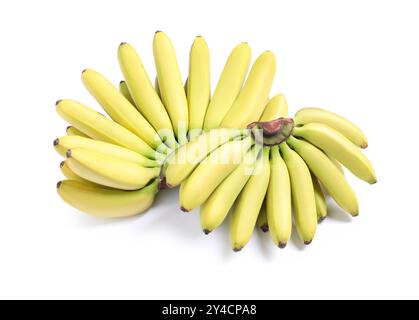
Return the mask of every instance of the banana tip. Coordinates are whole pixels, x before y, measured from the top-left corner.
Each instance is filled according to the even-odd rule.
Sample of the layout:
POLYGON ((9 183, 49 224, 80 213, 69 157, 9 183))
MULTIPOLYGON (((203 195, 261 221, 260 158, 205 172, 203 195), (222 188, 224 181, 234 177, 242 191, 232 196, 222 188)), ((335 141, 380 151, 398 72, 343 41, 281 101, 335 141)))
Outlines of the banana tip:
POLYGON ((362 150, 363 149, 366 149, 368 147, 368 143, 365 143, 361 145, 362 150))
POLYGON ((319 223, 323 222, 326 218, 327 217, 321 217, 318 219, 318 223, 319 223))
POLYGON ((161 30, 157 30, 156 32, 155 30, 155 34, 161 33, 162 31, 161 30))
POLYGON ((260 227, 262 231, 266 233, 267 232, 269 231, 269 228, 267 224, 265 224, 260 227))
POLYGON ((205 235, 209 235, 207 234, 211 233, 211 230, 208 229, 204 229, 203 231, 205 235))
POLYGON ((128 43, 126 42, 121 42, 119 46, 121 47, 122 46, 126 45, 128 43))
POLYGON ((59 138, 58 138, 53 141, 53 145, 54 147, 58 145, 59 145, 59 138))
POLYGON ((58 190, 62 184, 62 181, 58 181, 60 182, 57 182, 56 186, 58 190))
POLYGON ((278 246, 280 249, 284 249, 287 245, 287 242, 280 242, 279 241, 278 246))
POLYGON ((62 100, 63 99, 60 99, 55 102, 55 106, 58 106, 62 100))
POLYGON ((66 153, 66 157, 69 158, 71 158, 72 154, 72 151, 70 150, 69 149, 66 153))
POLYGON ((64 166, 65 162, 66 161, 62 161, 60 164, 60 168, 62 168, 64 166))
POLYGON ((237 247, 233 248, 233 250, 234 252, 238 252, 242 250, 242 248, 240 247, 237 247))
POLYGON ((191 211, 185 208, 186 207, 181 206, 180 209, 181 211, 185 212, 189 212, 191 211))
POLYGON ((304 241, 305 246, 306 245, 310 245, 312 242, 312 240, 307 240, 309 241, 304 241))

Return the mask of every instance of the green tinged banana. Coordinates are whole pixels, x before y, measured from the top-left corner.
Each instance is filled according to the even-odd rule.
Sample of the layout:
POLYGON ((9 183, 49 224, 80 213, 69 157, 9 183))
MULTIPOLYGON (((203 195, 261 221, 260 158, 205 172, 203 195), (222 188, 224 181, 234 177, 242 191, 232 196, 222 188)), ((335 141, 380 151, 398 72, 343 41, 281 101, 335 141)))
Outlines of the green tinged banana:
POLYGON ((291 186, 291 192, 292 204, 294 211, 294 220, 298 234, 306 246, 311 243, 316 232, 317 226, 317 216, 315 198, 313 185, 310 172, 306 164, 302 158, 285 143, 280 143, 280 148, 282 156, 287 166, 290 178, 291 186))
POLYGON ((62 156, 66 156, 67 151, 71 149, 78 148, 83 148, 98 152, 107 155, 125 160, 134 162, 140 165, 147 167, 156 167, 160 166, 160 162, 145 157, 140 154, 133 151, 117 145, 105 142, 79 136, 63 136, 54 140, 54 147, 57 152, 62 156))
POLYGON ((111 120, 94 110, 72 100, 59 100, 56 104, 57 113, 66 121, 93 139, 99 140, 119 145, 134 151, 143 155, 151 159, 162 160, 166 159, 164 155, 155 151, 146 143, 133 133, 117 123, 111 120))
POLYGON ((265 201, 266 205, 267 218, 270 234, 273 241, 279 248, 285 248, 291 236, 292 228, 291 193, 290 177, 288 171, 286 163, 282 158, 279 152, 278 146, 271 147, 270 156, 270 169, 271 173, 265 201))
POLYGON ((75 148, 67 151, 67 158, 66 162, 72 171, 79 176, 87 180, 109 187, 125 190, 135 190, 140 189, 150 182, 149 181, 159 176, 160 168, 150 168, 144 167, 134 162, 125 160, 94 151, 82 148, 75 148))
POLYGON ((240 92, 249 67, 251 55, 251 49, 247 43, 241 43, 234 48, 228 58, 220 77, 217 85, 207 109, 204 124, 204 129, 207 130, 219 128, 223 119, 233 104, 240 92))
POLYGON ((355 193, 344 176, 328 156, 316 147, 307 142, 294 137, 290 137, 287 142, 304 160, 307 165, 329 194, 342 209, 354 216, 358 215, 359 211, 358 204, 355 193))
POLYGON ((294 128, 293 135, 303 138, 319 148, 340 162, 350 171, 359 178, 371 184, 376 183, 376 178, 374 170, 371 163, 358 147, 356 146, 342 134, 330 127, 319 123, 310 123, 300 127, 294 128))
POLYGON ((256 161, 255 169, 252 175, 245 185, 236 201, 232 214, 230 225, 230 243, 234 251, 240 251, 249 241, 256 225, 259 213, 262 206, 269 183, 270 172, 269 155, 269 148, 265 147, 260 158, 256 161))
POLYGON ((206 132, 198 137, 194 140, 182 146, 166 161, 167 165, 165 169, 166 184, 170 187, 173 187, 178 185, 187 178, 197 165, 204 159, 214 150, 225 143, 243 135, 243 130, 225 129, 217 129, 206 132))
POLYGON ((219 226, 220 226, 225 219, 234 202, 253 173, 256 160, 261 149, 260 145, 255 145, 246 154, 241 164, 218 185, 201 207, 200 214, 201 225, 204 232, 206 234, 210 233, 219 226))
POLYGON ((330 127, 334 129, 339 132, 356 145, 362 148, 367 148, 368 144, 368 141, 365 135, 360 128, 348 120, 335 113, 323 109, 317 108, 303 108, 298 111, 295 115, 294 120, 297 125, 302 125, 310 123, 321 123, 330 127))
POLYGON ((273 81, 276 67, 276 62, 274 54, 270 51, 266 51, 257 58, 252 67, 248 77, 239 95, 223 119, 220 126, 227 128, 243 128, 255 121, 259 120, 265 108, 273 81))
POLYGON ((242 140, 237 140, 226 143, 210 153, 207 158, 202 161, 185 181, 182 183, 179 194, 181 210, 185 211, 190 211, 204 203, 216 188, 234 169, 238 167, 246 153, 253 144, 251 137, 247 137, 242 140))

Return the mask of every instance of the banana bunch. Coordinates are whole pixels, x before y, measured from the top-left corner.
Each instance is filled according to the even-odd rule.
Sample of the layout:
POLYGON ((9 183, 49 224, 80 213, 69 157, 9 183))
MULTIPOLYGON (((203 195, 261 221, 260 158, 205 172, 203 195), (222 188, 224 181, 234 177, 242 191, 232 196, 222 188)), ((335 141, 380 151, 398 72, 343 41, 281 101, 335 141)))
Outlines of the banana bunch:
POLYGON ((124 79, 117 87, 97 71, 87 69, 82 72, 82 83, 107 114, 102 114, 74 100, 64 99, 56 102, 57 113, 70 124, 65 135, 54 140, 54 148, 64 159, 59 166, 66 179, 57 183, 57 192, 64 201, 79 210, 98 217, 118 218, 136 215, 149 209, 160 189, 179 187, 180 209, 187 212, 200 207, 200 218, 203 232, 208 234, 229 218, 231 246, 237 252, 248 243, 256 226, 270 233, 275 244, 283 249, 289 241, 294 223, 300 237, 305 244, 310 244, 315 235, 317 224, 327 217, 327 195, 345 211, 354 216, 358 215, 358 203, 354 192, 345 177, 342 165, 359 178, 371 184, 377 181, 371 164, 359 148, 367 148, 367 138, 357 126, 336 114, 322 109, 308 108, 299 110, 292 119, 288 117, 288 105, 282 93, 269 97, 276 70, 275 55, 269 51, 263 52, 254 62, 249 72, 251 53, 248 43, 241 43, 234 48, 228 58, 212 96, 210 82, 210 57, 207 42, 200 36, 196 38, 190 50, 188 75, 185 85, 182 79, 173 45, 165 33, 159 31, 154 35, 153 50, 157 76, 153 83, 149 78, 138 54, 132 46, 124 42, 118 47, 118 60, 124 79))

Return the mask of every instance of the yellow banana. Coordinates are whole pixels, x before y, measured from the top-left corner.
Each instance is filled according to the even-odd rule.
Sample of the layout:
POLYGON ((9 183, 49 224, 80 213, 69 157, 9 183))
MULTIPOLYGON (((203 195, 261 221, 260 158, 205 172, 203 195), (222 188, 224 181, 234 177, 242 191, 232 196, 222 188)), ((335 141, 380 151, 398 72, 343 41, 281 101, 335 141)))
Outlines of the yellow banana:
POLYGON ((175 134, 180 144, 183 144, 187 142, 188 121, 188 108, 187 101, 176 56, 175 50, 170 40, 164 32, 159 31, 155 33, 153 44, 153 50, 155 63, 157 71, 159 87, 162 101, 167 110, 171 120, 175 134))
POLYGON ((285 143, 280 143, 280 148, 282 156, 287 166, 290 178, 291 186, 292 203, 294 211, 294 220, 298 234, 306 246, 311 243, 314 237, 317 227, 317 216, 314 190, 310 172, 306 164, 302 158, 285 143))
POLYGON ((66 156, 66 152, 70 149, 79 148, 84 148, 125 160, 134 162, 140 165, 147 167, 155 167, 160 166, 160 162, 146 158, 145 156, 123 147, 105 142, 79 136, 63 136, 54 140, 54 147, 57 152, 62 156, 66 156))
POLYGON ((344 136, 342 134, 330 127, 319 123, 310 123, 300 127, 294 128, 293 134, 296 136, 301 137, 310 142, 340 162, 354 174, 359 178, 371 184, 376 183, 376 178, 374 170, 370 162, 360 149, 344 136))
POLYGON ((57 113, 65 120, 78 129, 90 137, 94 139, 103 141, 119 145, 134 151, 152 159, 161 160, 161 161, 165 159, 164 155, 155 151, 146 143, 133 133, 117 123, 109 119, 92 109, 72 100, 59 100, 56 104, 57 113))
POLYGON ((290 178, 286 164, 279 153, 278 145, 271 148, 270 159, 270 163, 271 173, 265 201, 266 205, 267 218, 270 234, 273 241, 279 248, 285 248, 291 236, 292 230, 291 192, 290 178))
POLYGON ((250 64, 251 52, 249 45, 246 43, 242 43, 235 47, 229 56, 227 61, 221 74, 216 88, 207 109, 204 124, 204 129, 208 130, 220 127, 221 122, 233 104, 240 92, 250 64))
POLYGON ((269 231, 269 227, 267 217, 266 206, 266 202, 265 200, 261 208, 258 216, 257 223, 258 227, 264 232, 268 232, 269 231))
POLYGON ((119 90, 122 95, 133 105, 135 106, 135 103, 130 93, 127 85, 125 81, 120 81, 119 86, 119 90))
POLYGON ((253 141, 250 136, 242 140, 237 140, 223 144, 217 149, 211 152, 206 159, 201 162, 187 179, 182 184, 179 194, 181 210, 186 211, 190 211, 204 203, 215 189, 240 163, 244 155, 253 143, 253 141))
POLYGON ((316 205, 316 209, 318 221, 319 222, 323 221, 326 218, 327 214, 327 203, 326 198, 322 190, 318 180, 313 174, 311 177, 312 178, 314 191, 316 205))
POLYGON ((146 185, 151 180, 158 176, 160 172, 159 167, 151 168, 147 168, 133 162, 125 160, 94 151, 82 148, 75 148, 67 151, 67 158, 66 162, 72 171, 79 176, 87 180, 106 186, 124 190, 135 190, 140 189, 146 185))
POLYGON ((254 172, 245 185, 236 201, 232 214, 230 225, 230 242, 234 251, 240 251, 249 241, 254 230, 265 196, 269 183, 270 174, 269 153, 269 148, 265 147, 263 150, 262 156, 257 160, 254 172))
POLYGON ((88 139, 88 136, 84 133, 76 128, 72 126, 68 126, 66 129, 66 133, 71 136, 71 135, 76 136, 87 137, 88 139))
POLYGON ((339 132, 356 145, 362 148, 367 148, 368 144, 368 141, 365 135, 360 128, 348 120, 337 114, 323 109, 317 108, 303 108, 298 111, 295 115, 294 120, 297 125, 302 125, 310 123, 321 123, 330 127, 334 129, 339 132))
POLYGON ((350 185, 344 176, 328 156, 316 147, 305 141, 290 137, 287 142, 304 160, 312 172, 317 178, 337 204, 352 215, 355 216, 359 213, 358 203, 354 192, 350 185))
POLYGON ((203 37, 197 36, 190 50, 189 67, 189 74, 186 87, 188 105, 189 109, 189 135, 191 139, 199 135, 202 130, 206 112, 210 98, 210 60, 209 49, 203 37))
POLYGON ((173 187, 178 185, 187 178, 197 165, 203 160, 214 150, 225 143, 243 135, 243 130, 221 129, 217 129, 206 132, 198 137, 194 140, 182 146, 166 161, 167 165, 165 169, 166 184, 170 187, 173 187))
POLYGON ((100 74, 92 70, 87 69, 82 72, 82 79, 85 86, 91 94, 114 121, 122 125, 146 142, 147 144, 163 153, 169 153, 170 151, 167 146, 165 146, 157 133, 152 126, 134 106, 114 87, 112 83, 100 74))
POLYGON ((218 185, 201 207, 200 214, 201 225, 205 234, 208 234, 222 224, 238 196, 253 172, 255 163, 261 148, 260 146, 256 145, 245 155, 242 163, 218 185))
POLYGON ((277 119, 282 117, 286 117, 288 113, 288 105, 284 95, 280 94, 277 94, 270 100, 266 106, 262 115, 259 121, 269 121, 277 119))
POLYGON ((220 127, 233 128, 244 128, 249 124, 260 119, 265 107, 274 78, 276 66, 275 56, 272 52, 266 51, 257 58, 252 67, 248 77, 240 93, 227 113, 221 123, 220 127))
POLYGON ((135 105, 140 112, 148 121, 167 145, 174 149, 177 143, 173 134, 173 129, 171 121, 167 112, 164 106, 156 92, 137 53, 133 47, 127 43, 121 43, 118 50, 118 55, 120 67, 124 76, 126 83, 135 105))
POLYGON ((60 196, 65 202, 79 210, 97 217, 106 218, 119 218, 131 216, 139 214, 150 208, 158 191, 158 182, 157 179, 138 191, 127 191, 105 188, 74 180, 68 180, 60 181, 57 185, 57 191, 60 196))

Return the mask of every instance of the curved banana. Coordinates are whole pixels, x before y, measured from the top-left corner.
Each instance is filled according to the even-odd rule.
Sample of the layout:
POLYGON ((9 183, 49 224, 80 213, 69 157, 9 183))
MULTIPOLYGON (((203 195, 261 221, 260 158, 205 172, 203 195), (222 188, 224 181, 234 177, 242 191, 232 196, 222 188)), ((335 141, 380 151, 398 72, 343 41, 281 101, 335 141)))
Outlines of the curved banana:
POLYGON ((328 156, 316 147, 305 141, 297 139, 291 136, 287 141, 287 142, 304 160, 307 165, 333 199, 335 200, 337 204, 350 214, 354 216, 358 215, 359 211, 358 204, 355 193, 344 176, 328 156))
POLYGON ((311 177, 312 178, 314 191, 316 206, 316 210, 317 214, 318 222, 322 222, 327 216, 327 203, 325 195, 322 190, 318 180, 313 174, 311 177))
POLYGON ((201 162, 187 179, 183 182, 179 192, 180 206, 183 211, 190 211, 204 203, 219 184, 240 164, 241 160, 253 143, 252 137, 248 137, 242 140, 237 140, 223 144, 217 149, 211 152, 206 159, 201 162))
POLYGON ((178 149, 175 152, 166 162, 167 166, 165 170, 166 183, 168 187, 173 187, 178 185, 187 178, 197 165, 211 153, 211 152, 227 142, 244 135, 242 130, 222 129, 216 129, 204 133, 192 141, 182 146, 178 149))
POLYGON ((220 127, 221 122, 233 104, 240 92, 250 64, 251 52, 249 45, 246 43, 241 43, 234 48, 229 56, 227 61, 221 74, 217 85, 207 109, 204 124, 204 130, 208 130, 220 127))
POLYGON ((138 191, 126 191, 99 187, 79 181, 73 180, 66 180, 58 182, 57 187, 57 191, 60 196, 65 202, 79 210, 97 217, 106 218, 119 218, 131 216, 139 214, 150 208, 158 191, 158 183, 157 179, 138 191))
POLYGON ((66 129, 66 134, 70 136, 79 136, 89 138, 86 134, 76 128, 72 126, 68 126, 66 129))
POLYGON ((120 67, 125 79, 130 94, 134 102, 134 104, 140 112, 157 132, 163 141, 170 147, 174 149, 177 144, 173 132, 172 124, 168 113, 156 92, 137 53, 133 47, 126 42, 120 44, 118 51, 118 56, 120 67))
POLYGON ((91 94, 114 121, 122 125, 146 142, 147 144, 163 153, 169 153, 170 151, 167 146, 165 146, 157 133, 152 126, 135 107, 114 87, 112 83, 96 71, 87 69, 82 72, 82 80, 85 86, 91 94))
POLYGON ((220 226, 225 219, 229 211, 232 207, 236 199, 254 171, 254 167, 260 151, 262 147, 255 145, 246 154, 241 164, 219 184, 206 201, 202 204, 200 212, 200 219, 202 228, 205 234, 208 234, 220 226))
POLYGON ((288 105, 284 95, 280 94, 278 94, 271 98, 266 106, 262 115, 259 121, 269 121, 277 119, 282 117, 286 117, 288 113, 288 105))
POLYGON ((227 113, 221 123, 220 127, 231 128, 244 128, 249 124, 260 119, 266 105, 275 74, 276 62, 274 54, 270 51, 266 51, 257 58, 251 69, 248 77, 240 93, 227 113))
POLYGON ((258 227, 264 232, 268 232, 269 231, 269 227, 267 219, 266 206, 266 201, 263 202, 265 203, 263 203, 258 216, 257 223, 258 227))
POLYGON ((314 190, 310 172, 306 164, 302 158, 285 143, 281 143, 279 146, 283 158, 287 166, 290 178, 291 186, 292 203, 294 211, 294 220, 298 234, 306 246, 311 243, 316 232, 317 226, 317 216, 314 190))
POLYGON ((146 185, 151 180, 158 176, 161 170, 157 167, 153 168, 147 168, 135 163, 131 161, 124 160, 95 151, 82 148, 75 148, 67 151, 67 158, 66 162, 72 171, 79 176, 87 180, 109 187, 125 190, 135 190, 140 189, 146 185))
POLYGON ((339 132, 356 145, 362 148, 367 148, 368 144, 367 138, 360 128, 353 123, 348 120, 337 114, 323 109, 317 108, 302 108, 295 114, 294 119, 296 125, 304 125, 310 123, 321 123, 330 127, 334 129, 339 132))
POLYGON ((240 251, 249 241, 254 230, 265 196, 269 183, 270 176, 269 149, 268 147, 264 147, 262 156, 257 160, 253 174, 247 182, 236 201, 232 214, 230 225, 230 242, 234 251, 240 251))
POLYGON ((119 90, 122 95, 133 105, 135 106, 135 103, 130 93, 127 85, 125 81, 121 80, 119 84, 119 90))
POLYGON ((291 192, 290 178, 286 164, 279 153, 278 145, 271 148, 270 159, 270 166, 271 172, 269 184, 265 201, 266 205, 267 218, 270 234, 273 241, 279 248, 285 248, 291 236, 292 230, 291 192))
POLYGON ((54 147, 57 152, 62 156, 66 156, 66 152, 71 149, 78 148, 84 148, 104 154, 125 160, 134 162, 140 165, 147 167, 156 167, 160 166, 160 162, 146 158, 145 156, 123 147, 105 142, 79 136, 63 136, 54 140, 54 147))
POLYGON ((92 138, 122 146, 141 154, 149 158, 163 161, 165 157, 164 155, 154 150, 146 143, 133 133, 117 123, 109 119, 92 109, 72 100, 59 100, 56 104, 57 113, 65 120, 78 129, 92 138))
POLYGON ((187 97, 189 112, 189 135, 191 139, 199 135, 202 130, 206 112, 210 98, 210 60, 209 49, 203 37, 197 36, 190 50, 189 67, 189 74, 186 87, 187 97))
POLYGON ((164 32, 159 31, 155 33, 153 44, 153 50, 158 79, 159 87, 162 101, 168 112, 174 131, 179 143, 183 144, 187 142, 188 120, 188 108, 187 101, 176 56, 175 50, 170 40, 164 32))
POLYGON ((318 147, 341 163, 359 178, 371 184, 376 183, 376 178, 374 170, 370 162, 360 149, 344 136, 342 134, 330 127, 319 123, 310 123, 300 127, 294 128, 293 134, 296 136, 301 137, 318 147))

